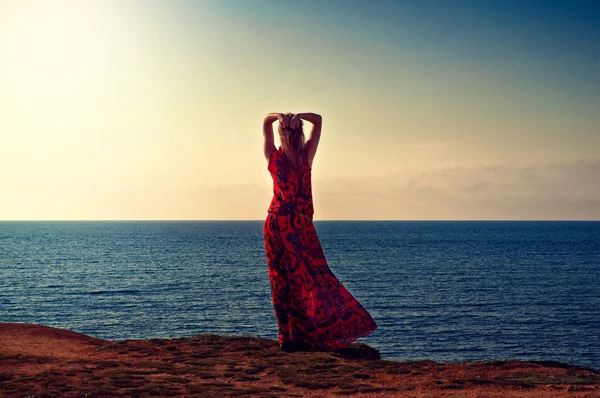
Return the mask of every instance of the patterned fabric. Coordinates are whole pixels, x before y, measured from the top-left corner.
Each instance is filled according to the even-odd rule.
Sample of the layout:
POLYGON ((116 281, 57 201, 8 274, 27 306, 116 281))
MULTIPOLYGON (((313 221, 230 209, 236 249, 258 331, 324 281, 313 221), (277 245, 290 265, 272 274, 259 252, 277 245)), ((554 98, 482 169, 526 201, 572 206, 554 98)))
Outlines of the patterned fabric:
POLYGON ((280 343, 295 341, 309 343, 314 349, 325 350, 333 350, 345 347, 358 338, 372 333, 377 327, 376 323, 365 309, 340 282, 329 268, 312 221, 313 209, 311 187, 311 169, 306 163, 298 178, 288 178, 284 165, 285 157, 281 149, 272 153, 267 167, 274 181, 274 195, 264 227, 264 238, 268 268, 272 291, 272 300, 278 325, 280 343))
POLYGON ((300 178, 288 178, 284 164, 285 160, 285 156, 281 149, 273 151, 269 160, 268 168, 273 180, 273 197, 269 209, 269 213, 291 212, 292 210, 307 217, 312 218, 314 212, 312 200, 311 169, 305 161, 304 168, 300 174, 300 178))

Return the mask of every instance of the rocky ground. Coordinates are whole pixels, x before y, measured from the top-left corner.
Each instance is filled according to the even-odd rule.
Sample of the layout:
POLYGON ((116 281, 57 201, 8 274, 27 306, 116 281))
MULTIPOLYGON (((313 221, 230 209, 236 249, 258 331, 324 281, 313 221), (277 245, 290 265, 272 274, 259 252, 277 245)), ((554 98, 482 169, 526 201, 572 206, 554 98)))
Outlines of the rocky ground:
POLYGON ((365 345, 355 344, 342 352, 328 353, 285 353, 280 351, 276 341, 262 338, 204 335, 168 340, 155 339, 118 342, 105 341, 69 331, 36 325, 0 323, 0 396, 13 397, 148 397, 152 396, 197 397, 248 396, 254 397, 355 396, 440 397, 600 397, 600 372, 551 362, 492 361, 442 364, 430 361, 402 362, 379 360, 377 351, 365 345))

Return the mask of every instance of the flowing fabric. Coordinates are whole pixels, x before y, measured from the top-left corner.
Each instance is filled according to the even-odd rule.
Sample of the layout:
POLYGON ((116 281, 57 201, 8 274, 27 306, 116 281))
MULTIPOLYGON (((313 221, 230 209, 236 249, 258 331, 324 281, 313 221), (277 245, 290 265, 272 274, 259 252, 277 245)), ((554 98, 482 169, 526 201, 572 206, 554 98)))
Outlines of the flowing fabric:
POLYGON ((289 177, 285 167, 286 156, 281 149, 272 152, 268 165, 268 169, 273 179, 274 187, 274 195, 264 227, 264 238, 268 268, 272 291, 272 300, 277 321, 280 343, 293 342, 304 342, 310 344, 314 349, 333 350, 345 347, 358 338, 372 333, 378 326, 363 306, 356 300, 331 271, 328 265, 312 221, 313 209, 310 167, 305 163, 297 178, 289 177))

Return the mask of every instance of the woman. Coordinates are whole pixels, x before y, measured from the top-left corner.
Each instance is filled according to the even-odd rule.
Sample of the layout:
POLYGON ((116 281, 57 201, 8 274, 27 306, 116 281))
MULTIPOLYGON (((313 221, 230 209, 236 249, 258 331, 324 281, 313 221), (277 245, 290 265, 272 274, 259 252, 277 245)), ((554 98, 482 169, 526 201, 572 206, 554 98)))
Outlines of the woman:
POLYGON ((264 144, 264 154, 268 162, 268 169, 273 179, 274 195, 270 205, 264 227, 264 235, 273 304, 278 325, 279 341, 283 351, 333 350, 343 348, 358 338, 371 333, 377 328, 376 323, 360 303, 355 299, 335 276, 329 268, 312 221, 313 209, 311 186, 311 169, 320 138, 322 121, 321 116, 313 113, 286 114, 272 113, 265 116, 263 124, 264 144), (279 120, 278 130, 281 146, 278 150, 274 144, 272 123, 279 120), (303 130, 303 120, 310 122, 312 126, 309 138, 306 142, 303 130))

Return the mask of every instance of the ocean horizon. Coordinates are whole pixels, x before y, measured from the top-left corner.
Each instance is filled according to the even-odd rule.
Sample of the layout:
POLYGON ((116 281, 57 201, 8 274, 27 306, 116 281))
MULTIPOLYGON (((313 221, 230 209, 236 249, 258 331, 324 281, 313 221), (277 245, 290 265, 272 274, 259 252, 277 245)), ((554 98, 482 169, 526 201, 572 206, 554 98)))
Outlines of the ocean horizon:
MULTIPOLYGON (((372 335, 359 340, 380 350, 383 358, 402 361, 426 359, 444 362, 511 359, 524 360, 550 360, 600 369, 600 289, 600 220, 315 220, 315 225, 331 270, 373 316, 380 328, 372 335)), ((263 220, 127 220, 43 221, 0 221, 0 322, 34 323, 67 329, 110 340, 184 337, 200 333, 277 337, 262 237, 263 220)))

